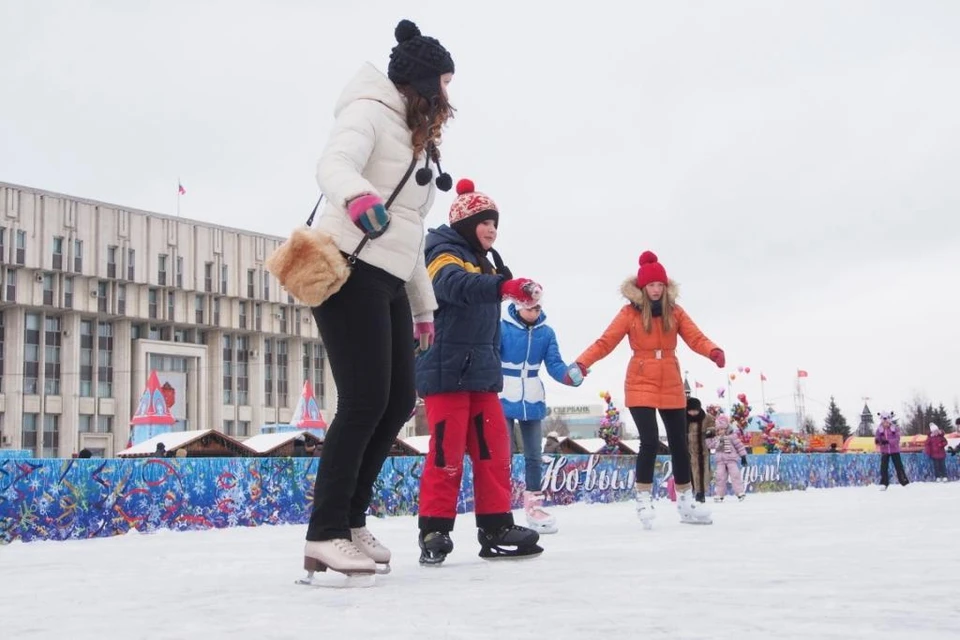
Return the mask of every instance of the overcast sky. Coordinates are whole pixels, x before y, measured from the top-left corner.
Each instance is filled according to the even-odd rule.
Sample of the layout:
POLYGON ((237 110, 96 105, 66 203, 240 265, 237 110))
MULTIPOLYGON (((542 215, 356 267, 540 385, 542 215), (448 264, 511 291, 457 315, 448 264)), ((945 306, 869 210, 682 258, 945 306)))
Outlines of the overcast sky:
MULTIPOLYGON (((178 176, 188 191, 181 201, 183 216, 282 236, 302 221, 316 197, 315 164, 333 121, 332 108, 343 86, 366 60, 385 70, 397 19, 410 17, 451 51, 458 69, 450 95, 459 112, 444 136, 444 166, 455 178, 471 177, 502 209, 499 248, 516 275, 534 278, 545 286, 545 307, 566 359, 573 359, 601 333, 623 302, 617 290, 645 248, 653 250, 682 288, 682 305, 727 355, 727 372, 684 349, 681 363, 709 399, 739 365, 753 372, 734 383, 760 409, 759 371, 767 374, 766 397, 780 411, 792 411, 797 368, 810 372, 804 383, 807 411, 821 422, 832 394, 853 425, 867 395, 873 410, 901 408, 916 393, 953 410, 960 392, 960 214, 960 2, 852 0, 590 3, 515 2, 456 3, 419 0, 405 13, 395 1, 336 2, 290 1, 0 0, 0 180, 166 213, 175 213, 178 176)), ((608 388, 620 405, 628 348, 625 341, 576 391, 548 382, 551 404, 592 404, 608 388)), ((440 195, 427 223, 445 222, 452 193, 440 195)))

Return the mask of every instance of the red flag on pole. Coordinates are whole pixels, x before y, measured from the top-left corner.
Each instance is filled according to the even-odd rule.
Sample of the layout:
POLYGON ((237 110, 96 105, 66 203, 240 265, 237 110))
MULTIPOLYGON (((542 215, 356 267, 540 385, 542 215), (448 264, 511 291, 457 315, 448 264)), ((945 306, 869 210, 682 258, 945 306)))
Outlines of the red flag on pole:
POLYGON ((763 382, 767 381, 767 377, 761 371, 761 375, 760 377, 762 382, 763 382))
POLYGON ((797 372, 797 377, 800 378, 804 378, 808 377, 808 373, 806 370, 798 369, 797 372))
POLYGON ((703 384, 698 381, 695 381, 695 388, 703 388, 704 386, 703 384))
POLYGON ((185 188, 183 187, 181 183, 178 182, 178 191, 179 195, 184 195, 186 192, 185 188))

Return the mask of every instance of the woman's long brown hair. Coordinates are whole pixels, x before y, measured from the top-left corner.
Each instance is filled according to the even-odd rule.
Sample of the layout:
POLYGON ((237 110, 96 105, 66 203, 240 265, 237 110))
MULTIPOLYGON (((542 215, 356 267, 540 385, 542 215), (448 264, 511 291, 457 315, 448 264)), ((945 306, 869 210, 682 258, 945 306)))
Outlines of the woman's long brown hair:
POLYGON ((442 136, 442 128, 448 120, 452 117, 455 110, 441 92, 436 99, 434 106, 410 85, 397 85, 398 90, 405 98, 407 107, 406 122, 412 133, 412 141, 415 154, 419 156, 432 142, 433 150, 433 160, 437 162, 440 158, 439 147, 442 136))

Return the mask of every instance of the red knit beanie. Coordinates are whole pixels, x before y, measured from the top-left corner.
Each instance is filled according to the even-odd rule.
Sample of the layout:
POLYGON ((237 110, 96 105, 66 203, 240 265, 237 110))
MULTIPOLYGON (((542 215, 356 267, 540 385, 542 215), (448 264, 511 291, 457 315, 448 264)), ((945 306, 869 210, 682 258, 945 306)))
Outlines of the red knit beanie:
POLYGON ((650 251, 644 251, 639 258, 640 267, 637 274, 637 287, 642 288, 651 283, 655 282, 668 283, 668 278, 664 267, 659 263, 656 255, 650 251))
POLYGON ((483 219, 492 219, 498 222, 499 215, 497 206, 493 200, 485 194, 475 191, 474 183, 468 179, 461 179, 456 186, 458 195, 452 204, 449 214, 449 223, 452 225, 477 215, 484 214, 483 219))

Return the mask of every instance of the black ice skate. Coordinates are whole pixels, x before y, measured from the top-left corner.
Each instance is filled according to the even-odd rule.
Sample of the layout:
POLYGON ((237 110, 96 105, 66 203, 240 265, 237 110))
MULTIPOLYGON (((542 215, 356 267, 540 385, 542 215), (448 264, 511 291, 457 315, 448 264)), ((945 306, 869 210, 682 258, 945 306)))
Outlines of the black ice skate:
POLYGON ((481 548, 479 556, 485 559, 525 559, 538 557, 544 550, 537 544, 540 536, 536 531, 517 525, 510 525, 499 529, 493 530, 478 529, 478 538, 481 548))
POLYGON ((421 549, 420 564, 424 566, 439 566, 445 559, 448 554, 452 552, 454 545, 448 533, 444 532, 421 532, 419 538, 419 545, 421 549))

